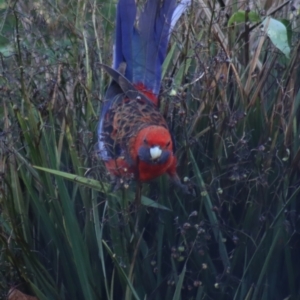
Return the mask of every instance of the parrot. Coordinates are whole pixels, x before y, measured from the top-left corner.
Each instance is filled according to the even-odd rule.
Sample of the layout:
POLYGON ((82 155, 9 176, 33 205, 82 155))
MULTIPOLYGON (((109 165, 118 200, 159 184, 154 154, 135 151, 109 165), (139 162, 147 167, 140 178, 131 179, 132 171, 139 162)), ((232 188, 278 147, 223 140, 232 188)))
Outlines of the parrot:
POLYGON ((161 87, 162 66, 166 55, 169 39, 176 22, 188 6, 190 0, 185 0, 177 5, 175 0, 147 0, 142 9, 138 9, 135 0, 119 0, 116 12, 115 40, 113 54, 113 63, 112 68, 101 63, 101 67, 111 76, 112 80, 105 94, 98 129, 98 152, 113 180, 118 181, 125 186, 133 179, 141 183, 150 181, 164 174, 168 174, 172 181, 181 187, 186 191, 186 186, 182 184, 176 170, 177 160, 175 153, 175 142, 165 119, 159 110, 159 94, 161 87))

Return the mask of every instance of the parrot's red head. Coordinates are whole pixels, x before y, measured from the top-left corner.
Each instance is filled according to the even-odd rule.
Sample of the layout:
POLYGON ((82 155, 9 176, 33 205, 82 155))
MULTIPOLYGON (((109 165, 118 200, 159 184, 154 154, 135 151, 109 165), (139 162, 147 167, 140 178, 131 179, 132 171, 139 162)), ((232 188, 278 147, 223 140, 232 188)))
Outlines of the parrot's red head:
POLYGON ((170 173, 171 176, 173 172, 176 172, 176 158, 173 152, 173 142, 169 130, 161 126, 152 125, 141 130, 138 134, 135 140, 133 150, 131 153, 132 158, 137 162, 138 166, 138 176, 141 181, 147 181, 157 177, 165 173, 170 173))
POLYGON ((152 125, 145 128, 140 131, 139 132, 135 140, 135 146, 134 144, 135 151, 135 155, 141 160, 146 162, 150 164, 162 164, 166 162, 166 161, 173 152, 173 146, 172 139, 170 133, 165 127, 152 125))

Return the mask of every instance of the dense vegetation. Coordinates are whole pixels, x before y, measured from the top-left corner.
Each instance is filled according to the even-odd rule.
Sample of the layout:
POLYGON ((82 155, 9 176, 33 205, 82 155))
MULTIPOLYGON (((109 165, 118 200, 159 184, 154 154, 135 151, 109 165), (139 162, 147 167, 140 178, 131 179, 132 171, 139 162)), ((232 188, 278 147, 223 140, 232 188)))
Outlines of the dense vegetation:
POLYGON ((161 110, 170 124, 177 144, 178 171, 185 183, 194 189, 195 195, 186 195, 164 177, 142 186, 142 207, 134 206, 135 182, 126 190, 111 192, 107 173, 97 154, 96 129, 105 89, 111 79, 98 67, 100 62, 110 64, 116 3, 107 1, 60 0, 1 1, 0 5, 1 12, 0 61, 0 130, 0 298, 5 299, 11 287, 44 300, 54 299, 296 299, 300 294, 300 239, 299 235, 300 143, 299 107, 300 101, 300 65, 299 8, 288 1, 192 1, 192 9, 181 19, 172 36, 168 55, 163 68, 163 88, 161 94, 161 110))

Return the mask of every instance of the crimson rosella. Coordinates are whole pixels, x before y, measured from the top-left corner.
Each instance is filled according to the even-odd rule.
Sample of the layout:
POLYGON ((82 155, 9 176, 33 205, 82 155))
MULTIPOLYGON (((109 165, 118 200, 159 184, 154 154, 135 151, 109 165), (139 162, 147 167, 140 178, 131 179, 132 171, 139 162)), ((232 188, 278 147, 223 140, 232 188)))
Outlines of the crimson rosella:
POLYGON ((137 18, 137 8, 135 0, 119 0, 117 9, 115 43, 114 47, 113 68, 103 65, 102 66, 113 79, 106 92, 98 130, 98 144, 100 156, 104 161, 107 169, 114 179, 120 179, 121 182, 126 183, 133 177, 140 182, 145 182, 167 173, 176 184, 185 187, 181 183, 176 171, 177 160, 174 151, 174 142, 166 121, 159 110, 158 96, 161 85, 161 70, 166 54, 169 37, 174 25, 187 6, 189 1, 187 0, 176 6, 176 0, 148 0, 137 18))

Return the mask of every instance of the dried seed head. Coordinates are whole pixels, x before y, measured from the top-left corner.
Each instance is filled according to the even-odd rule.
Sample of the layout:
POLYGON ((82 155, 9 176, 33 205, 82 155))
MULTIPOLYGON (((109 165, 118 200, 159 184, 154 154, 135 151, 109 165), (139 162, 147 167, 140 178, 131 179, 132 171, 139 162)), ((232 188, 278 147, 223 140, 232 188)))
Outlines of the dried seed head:
POLYGON ((185 176, 183 179, 183 183, 184 181, 185 183, 189 181, 189 177, 185 176))
POLYGON ((205 229, 204 229, 200 227, 197 233, 200 234, 205 233, 205 229))
POLYGON ((207 234, 206 233, 205 238, 206 240, 210 240, 211 239, 211 235, 207 234))
POLYGON ((189 216, 190 217, 194 217, 198 215, 198 212, 197 211, 193 211, 189 216))
POLYGON ((237 244, 239 240, 239 239, 235 234, 232 238, 232 239, 235 245, 236 244, 237 244))
POLYGON ((185 251, 185 247, 183 246, 179 246, 178 249, 179 252, 184 252, 185 251))
POLYGON ((183 228, 186 230, 190 228, 191 226, 191 224, 186 222, 186 223, 183 224, 183 228))
POLYGON ((193 285, 196 287, 198 287, 202 285, 202 282, 198 280, 194 281, 193 285))
POLYGON ((179 256, 177 260, 180 261, 178 262, 184 261, 185 257, 184 259, 184 256, 179 256))
POLYGON ((204 250, 202 249, 201 249, 198 251, 199 255, 204 256, 205 254, 204 250))

